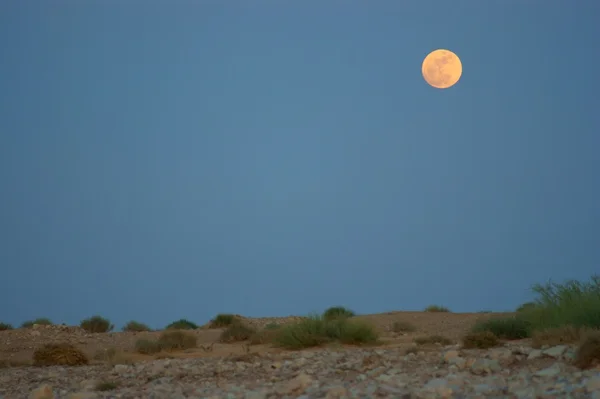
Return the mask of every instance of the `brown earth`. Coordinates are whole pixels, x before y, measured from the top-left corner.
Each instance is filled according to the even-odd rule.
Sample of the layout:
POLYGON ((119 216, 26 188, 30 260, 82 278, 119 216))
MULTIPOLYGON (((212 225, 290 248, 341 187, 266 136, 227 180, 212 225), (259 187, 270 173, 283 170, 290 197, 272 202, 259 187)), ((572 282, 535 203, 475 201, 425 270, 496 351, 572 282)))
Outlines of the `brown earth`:
MULTIPOLYGON (((286 351, 269 345, 254 345, 250 346, 245 343, 229 344, 218 342, 223 329, 210 329, 206 325, 196 330, 187 330, 197 336, 198 348, 178 352, 160 353, 152 356, 134 353, 135 342, 141 338, 156 340, 162 331, 142 332, 88 333, 78 327, 36 325, 31 328, 0 331, 0 366, 22 365, 31 364, 33 353, 36 348, 48 343, 68 342, 82 350, 95 362, 126 363, 162 358, 247 356, 258 353, 273 352, 280 353, 286 351)), ((411 347, 415 338, 433 335, 441 335, 457 342, 479 319, 507 315, 506 313, 470 313, 414 312, 399 311, 379 314, 355 316, 355 319, 368 321, 374 325, 381 335, 381 347, 411 347), (394 333, 393 326, 396 321, 409 323, 416 328, 414 332, 404 333, 394 333)), ((243 322, 259 330, 268 323, 288 324, 298 321, 302 317, 256 318, 242 318, 243 322)))

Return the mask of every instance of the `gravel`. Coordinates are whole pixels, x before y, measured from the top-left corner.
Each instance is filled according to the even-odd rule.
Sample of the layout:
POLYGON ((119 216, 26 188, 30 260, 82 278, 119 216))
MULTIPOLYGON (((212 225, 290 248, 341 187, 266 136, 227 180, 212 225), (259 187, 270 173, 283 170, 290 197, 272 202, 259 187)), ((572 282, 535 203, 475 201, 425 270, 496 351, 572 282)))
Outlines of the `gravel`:
POLYGON ((424 398, 515 398, 519 399, 570 398, 600 399, 600 369, 579 370, 572 365, 575 348, 563 345, 537 350, 522 344, 507 344, 501 347, 485 350, 466 350, 456 346, 436 347, 423 351, 407 354, 404 348, 328 349, 280 353, 249 353, 244 355, 212 358, 163 359, 132 364, 94 365, 79 367, 21 367, 0 369, 0 399, 19 398, 45 399, 58 398, 82 399, 101 398, 207 398, 256 399, 279 398, 424 398))

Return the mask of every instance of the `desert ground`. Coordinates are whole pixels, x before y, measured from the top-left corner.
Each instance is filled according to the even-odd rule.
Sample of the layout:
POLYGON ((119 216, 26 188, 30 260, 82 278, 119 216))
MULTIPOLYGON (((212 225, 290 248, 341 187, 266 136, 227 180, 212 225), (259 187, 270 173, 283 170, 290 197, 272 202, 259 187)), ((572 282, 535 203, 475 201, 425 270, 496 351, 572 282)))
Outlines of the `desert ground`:
MULTIPOLYGON (((134 350, 135 343, 139 338, 157 339, 163 331, 141 332, 88 333, 78 327, 54 325, 49 327, 41 325, 28 329, 18 329, 0 332, 0 363, 27 364, 31 362, 34 350, 43 344, 50 343, 68 342, 73 344, 84 352, 91 359, 99 358, 102 351, 114 349, 133 361, 146 361, 167 356, 167 354, 147 355, 136 354, 134 350)), ((442 335, 457 342, 478 320, 489 316, 489 314, 479 313, 411 312, 398 311, 379 314, 355 316, 354 320, 365 320, 373 324, 381 335, 381 347, 408 347, 413 345, 414 338, 419 336, 442 335), (413 332, 396 333, 392 331, 395 322, 408 322, 416 328, 413 332)), ((168 357, 219 357, 243 354, 248 350, 246 342, 223 343, 219 340, 224 328, 210 328, 207 324, 198 329, 186 331, 197 336, 198 347, 180 352, 169 352, 168 357), (210 349, 206 347, 212 345, 210 349)), ((259 318, 246 318, 241 316, 242 322, 259 330, 269 323, 284 325, 298 321, 302 318, 296 316, 259 318)), ((252 345, 251 352, 256 353, 274 352, 279 353, 285 351, 270 345, 252 345)), ((507 315, 502 313, 494 313, 494 315, 507 315)))
MULTIPOLYGON (((583 373, 570 366, 564 356, 573 356, 573 347, 532 349, 528 340, 512 341, 500 347, 487 350, 462 350, 459 341, 477 322, 485 318, 506 316, 510 313, 396 312, 355 316, 351 319, 366 321, 375 326, 380 335, 379 343, 369 346, 328 345, 296 351, 285 350, 269 344, 225 343, 219 340, 224 329, 212 328, 208 325, 187 332, 197 336, 197 347, 178 351, 160 352, 151 356, 135 352, 135 342, 142 338, 157 339, 163 331, 89 333, 78 327, 54 325, 0 331, 0 399, 21 398, 46 399, 64 397, 73 399, 108 398, 242 398, 252 399, 333 397, 466 398, 507 398, 562 397, 557 389, 566 385, 572 398, 600 398, 600 369, 583 373), (68 342, 85 353, 90 360, 89 365, 71 366, 31 367, 34 351, 44 344, 68 342), (446 343, 415 345, 415 339, 438 335, 448 338, 446 343), (415 330, 410 332, 394 332, 394 325, 399 322, 411 324, 415 330)), ((260 331, 266 324, 275 323, 282 325, 297 322, 301 317, 290 316, 273 318, 241 318, 243 323, 260 331)))

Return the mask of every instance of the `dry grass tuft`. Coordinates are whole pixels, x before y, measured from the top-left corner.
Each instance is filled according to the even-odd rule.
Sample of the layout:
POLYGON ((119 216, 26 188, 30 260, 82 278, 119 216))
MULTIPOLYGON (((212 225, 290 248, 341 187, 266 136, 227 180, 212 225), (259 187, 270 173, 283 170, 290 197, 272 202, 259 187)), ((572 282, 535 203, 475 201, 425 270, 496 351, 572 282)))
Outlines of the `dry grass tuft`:
POLYGON ((500 341, 496 335, 490 331, 483 331, 479 332, 473 332, 466 334, 463 338, 463 348, 468 349, 478 348, 479 349, 485 349, 493 347, 500 345, 500 341))
POLYGON ((584 328, 579 328, 569 325, 557 327, 534 331, 532 334, 532 347, 536 348, 540 348, 544 346, 553 346, 574 343, 580 341, 588 329, 584 328))
POLYGON ((600 331, 596 330, 597 331, 589 332, 586 334, 578 348, 574 364, 581 369, 585 369, 600 365, 600 331))
POLYGON ((141 338, 143 339, 138 339, 135 343, 135 351, 138 353, 148 355, 159 353, 162 349, 160 345, 157 341, 148 339, 141 338))
POLYGON ((422 337, 418 337, 414 339, 414 342, 418 345, 426 345, 439 344, 444 346, 449 345, 453 343, 449 338, 439 335, 432 335, 430 336, 422 337))
POLYGON ((221 333, 220 338, 220 342, 227 343, 240 342, 245 341, 250 339, 257 333, 256 330, 239 321, 235 321, 221 333))
POLYGON ((183 350, 197 347, 197 337, 190 333, 183 331, 179 331, 175 330, 173 331, 166 331, 161 334, 158 340, 158 344, 161 349, 168 351, 183 350))
POLYGON ((95 389, 98 391, 108 391, 115 390, 118 386, 118 384, 113 382, 107 381, 97 383, 95 389))
POLYGON ((33 364, 36 366, 50 366, 54 365, 71 366, 85 365, 89 363, 87 356, 80 350, 71 344, 67 343, 58 343, 56 344, 47 344, 35 350, 33 356, 33 364))
POLYGON ((404 321, 397 321, 393 323, 392 327, 392 331, 396 333, 403 333, 412 332, 416 331, 416 327, 409 323, 404 321))

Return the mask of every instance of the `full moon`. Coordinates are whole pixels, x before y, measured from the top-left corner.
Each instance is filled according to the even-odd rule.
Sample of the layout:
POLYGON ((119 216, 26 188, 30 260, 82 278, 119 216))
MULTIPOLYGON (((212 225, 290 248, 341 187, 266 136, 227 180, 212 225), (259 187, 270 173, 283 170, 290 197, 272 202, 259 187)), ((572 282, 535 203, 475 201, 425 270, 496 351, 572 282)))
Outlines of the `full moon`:
POLYGON ((448 50, 442 49, 438 49, 427 55, 422 64, 422 73, 425 80, 428 84, 436 88, 445 89, 455 85, 459 80, 462 74, 462 64, 458 56, 454 53, 448 50))

